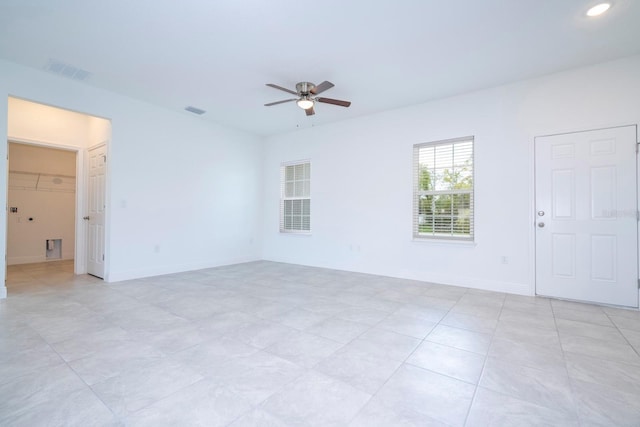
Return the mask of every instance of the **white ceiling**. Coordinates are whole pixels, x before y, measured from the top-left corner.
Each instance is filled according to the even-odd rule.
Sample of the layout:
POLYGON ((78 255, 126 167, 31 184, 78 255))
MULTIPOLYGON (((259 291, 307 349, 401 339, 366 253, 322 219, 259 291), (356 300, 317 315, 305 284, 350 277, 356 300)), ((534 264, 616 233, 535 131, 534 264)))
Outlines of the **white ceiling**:
POLYGON ((585 11, 595 0, 382 0, 364 1, 328 0, 311 2, 304 0, 119 0, 99 1, 77 0, 1 0, 0 5, 0 59, 43 69, 51 58, 91 72, 91 76, 83 83, 117 92, 188 114, 183 108, 189 104, 207 111, 201 118, 260 135, 270 135, 369 114, 559 71, 640 53, 640 0, 615 0, 610 12, 596 19, 585 17, 585 11), (273 83, 293 89, 297 81, 319 83, 327 79, 336 85, 322 96, 353 101, 350 109, 326 104, 316 105, 316 115, 308 117, 293 103, 264 107, 264 103, 290 98, 289 94, 264 86, 273 83))

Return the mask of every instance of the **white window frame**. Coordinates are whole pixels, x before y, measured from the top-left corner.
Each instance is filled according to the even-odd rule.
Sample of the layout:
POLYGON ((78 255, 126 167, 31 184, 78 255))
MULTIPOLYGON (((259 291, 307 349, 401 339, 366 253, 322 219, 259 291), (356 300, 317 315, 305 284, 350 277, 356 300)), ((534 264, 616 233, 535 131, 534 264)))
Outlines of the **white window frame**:
POLYGON ((280 172, 280 211, 279 220, 281 233, 306 234, 311 234, 311 161, 307 159, 281 163, 280 172), (296 204, 300 214, 295 214, 287 212, 289 209, 294 210, 296 204), (299 171, 301 166, 303 171, 303 176, 295 176, 296 170, 299 171), (287 177, 287 170, 291 171, 291 175, 287 177))
MULTIPOLYGON (((474 208, 475 170, 474 147, 475 143, 473 135, 468 137, 450 139, 424 143, 414 145, 413 160, 413 238, 420 240, 474 241, 474 208), (420 158, 421 150, 436 147, 443 147, 452 146, 453 166, 456 164, 455 150, 456 144, 471 142, 471 153, 465 152, 463 156, 470 159, 471 188, 455 189, 437 189, 425 190, 420 188, 421 172, 420 158), (435 206, 435 197, 451 196, 452 205, 454 196, 469 194, 469 209, 462 215, 455 215, 453 205, 449 214, 437 216, 435 206), (420 201, 431 195, 434 202, 431 215, 420 214, 420 201), (469 220, 469 233, 454 233, 454 222, 458 224, 461 218, 469 220), (451 224, 450 232, 436 232, 436 219, 449 220, 451 224), (429 226, 424 224, 425 217, 433 221, 430 232, 423 230, 429 226)), ((456 166, 452 173, 456 172, 456 166)), ((439 170, 436 164, 436 171, 439 170)))

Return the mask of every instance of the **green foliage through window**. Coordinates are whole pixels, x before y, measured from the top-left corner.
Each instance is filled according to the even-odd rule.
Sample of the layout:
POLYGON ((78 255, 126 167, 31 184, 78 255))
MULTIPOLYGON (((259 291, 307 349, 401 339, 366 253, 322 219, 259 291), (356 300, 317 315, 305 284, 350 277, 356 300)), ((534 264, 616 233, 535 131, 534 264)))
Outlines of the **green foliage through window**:
POLYGON ((423 144, 414 146, 415 191, 414 196, 414 237, 425 237, 463 239, 469 240, 473 239, 473 138, 468 138, 423 144))

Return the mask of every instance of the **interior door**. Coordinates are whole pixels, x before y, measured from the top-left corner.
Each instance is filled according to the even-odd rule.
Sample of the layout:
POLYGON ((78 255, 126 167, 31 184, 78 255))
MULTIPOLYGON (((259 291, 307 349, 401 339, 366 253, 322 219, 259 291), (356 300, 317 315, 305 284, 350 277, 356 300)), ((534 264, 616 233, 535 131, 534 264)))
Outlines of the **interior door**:
POLYGON ((636 157, 636 125, 535 138, 536 256, 536 293, 540 295, 632 307, 638 307, 638 239, 636 157))
POLYGON ((89 178, 88 194, 89 203, 88 214, 84 219, 88 221, 87 262, 87 273, 104 279, 104 266, 105 218, 105 187, 106 165, 106 145, 100 145, 89 150, 89 168, 88 172, 89 178))

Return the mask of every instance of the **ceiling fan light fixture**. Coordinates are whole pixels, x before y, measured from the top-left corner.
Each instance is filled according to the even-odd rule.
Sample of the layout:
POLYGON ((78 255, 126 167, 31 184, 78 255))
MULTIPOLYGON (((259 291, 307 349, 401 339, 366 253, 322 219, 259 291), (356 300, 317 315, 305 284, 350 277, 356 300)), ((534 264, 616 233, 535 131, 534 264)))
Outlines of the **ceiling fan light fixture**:
POLYGON ((592 7, 587 11, 586 15, 590 17, 595 17, 600 15, 610 9, 611 5, 611 3, 605 2, 606 3, 601 3, 596 5, 592 7))
POLYGON ((327 80, 318 85, 308 82, 300 82, 296 84, 296 91, 291 90, 275 84, 267 83, 266 86, 286 92, 296 96, 297 97, 274 102, 263 104, 267 107, 295 101, 298 106, 305 111, 307 116, 311 116, 315 114, 314 107, 316 102, 346 107, 350 106, 352 102, 343 100, 321 97, 316 96, 333 87, 335 85, 327 80))
POLYGON ((306 110, 313 107, 315 102, 308 97, 303 97, 296 102, 299 107, 305 110, 306 110))

